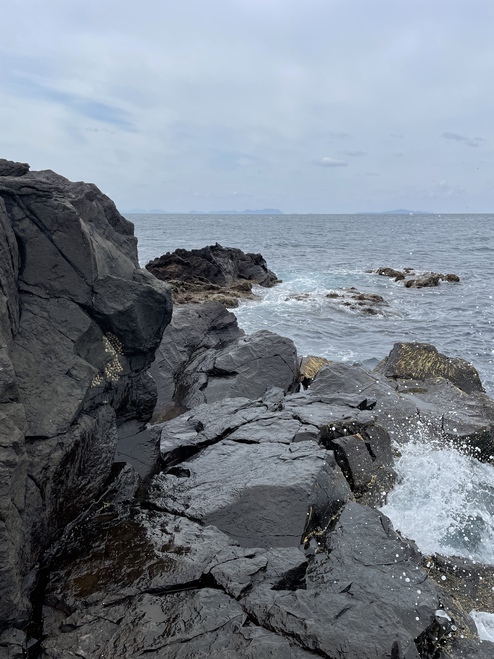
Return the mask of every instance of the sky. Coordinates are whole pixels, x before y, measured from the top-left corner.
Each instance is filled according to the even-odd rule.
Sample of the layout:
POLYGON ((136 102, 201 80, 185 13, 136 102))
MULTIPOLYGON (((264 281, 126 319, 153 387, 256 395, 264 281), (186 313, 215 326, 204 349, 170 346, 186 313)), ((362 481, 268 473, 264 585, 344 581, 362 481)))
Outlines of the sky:
POLYGON ((494 2, 488 0, 163 0, 1 0, 2 38, 0 42, 0 157, 30 163, 32 169, 52 169, 71 179, 93 182, 123 210, 156 208, 172 212, 277 208, 288 213, 352 213, 403 208, 436 212, 494 212, 494 2))

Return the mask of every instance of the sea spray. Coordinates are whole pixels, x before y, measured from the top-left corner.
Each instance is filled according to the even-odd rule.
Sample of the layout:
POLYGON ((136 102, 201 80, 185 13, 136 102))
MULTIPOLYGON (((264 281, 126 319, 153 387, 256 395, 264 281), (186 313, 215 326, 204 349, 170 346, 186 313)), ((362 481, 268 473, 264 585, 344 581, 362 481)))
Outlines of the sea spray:
POLYGON ((398 484, 388 495, 386 506, 381 509, 391 520, 397 530, 407 537, 414 540, 423 553, 464 557, 487 564, 494 565, 494 467, 462 453, 455 448, 446 446, 443 441, 433 437, 423 428, 412 441, 400 447, 401 456, 397 459, 395 467, 398 474, 398 484))

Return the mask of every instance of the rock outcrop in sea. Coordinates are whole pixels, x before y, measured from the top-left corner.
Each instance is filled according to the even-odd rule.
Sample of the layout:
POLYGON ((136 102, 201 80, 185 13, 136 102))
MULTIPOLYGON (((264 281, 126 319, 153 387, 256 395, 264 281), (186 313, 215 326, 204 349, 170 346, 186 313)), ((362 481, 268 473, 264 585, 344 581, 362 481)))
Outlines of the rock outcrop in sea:
POLYGON ((402 536, 379 509, 396 480, 395 453, 425 426, 444 444, 465 447, 478 459, 491 463, 494 443, 494 403, 484 392, 475 369, 461 360, 451 360, 427 344, 398 344, 376 370, 312 358, 301 363, 292 342, 268 331, 245 336, 233 315, 217 302, 179 306, 172 317, 169 287, 138 266, 133 227, 95 186, 72 182, 52 172, 29 172, 28 165, 0 160, 0 560, 0 658, 85 659, 261 658, 394 659, 486 659, 493 656, 494 644, 480 641, 467 608, 475 600, 492 612, 493 568, 451 558, 422 556, 413 541, 402 536), (145 440, 160 457, 139 475, 117 445, 117 424, 148 421, 155 414, 145 440))
POLYGON ((253 284, 265 287, 272 287, 279 281, 276 275, 270 270, 261 254, 244 253, 238 248, 225 247, 217 244, 194 250, 177 249, 172 253, 166 253, 147 264, 146 268, 159 279, 168 282, 172 288, 174 304, 182 304, 208 301, 219 301, 230 307, 236 307, 240 298, 255 298, 252 288, 253 284))

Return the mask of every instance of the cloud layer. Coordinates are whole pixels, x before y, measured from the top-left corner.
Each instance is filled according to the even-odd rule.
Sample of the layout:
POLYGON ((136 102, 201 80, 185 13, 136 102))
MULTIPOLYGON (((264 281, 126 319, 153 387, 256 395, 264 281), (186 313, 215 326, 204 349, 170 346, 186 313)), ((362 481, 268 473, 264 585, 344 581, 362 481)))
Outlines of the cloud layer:
POLYGON ((287 212, 348 212, 403 207, 457 212, 494 209, 493 113, 494 91, 489 83, 494 52, 491 29, 494 19, 494 4, 487 0, 398 3, 394 0, 308 0, 305 4, 297 0, 186 0, 181 3, 79 0, 3 0, 0 82, 1 157, 30 162, 33 168, 54 168, 70 178, 94 181, 124 209, 135 207, 186 211, 228 207, 278 207, 287 212), (440 187, 445 180, 451 195, 440 187))

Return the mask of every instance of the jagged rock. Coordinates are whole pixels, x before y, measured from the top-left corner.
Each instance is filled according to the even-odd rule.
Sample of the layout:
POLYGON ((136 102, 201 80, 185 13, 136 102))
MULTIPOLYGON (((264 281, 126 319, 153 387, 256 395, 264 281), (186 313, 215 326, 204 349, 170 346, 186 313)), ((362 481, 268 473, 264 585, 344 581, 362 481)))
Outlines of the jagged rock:
POLYGON ((25 163, 16 162, 0 158, 0 176, 5 177, 17 177, 24 176, 28 172, 30 168, 29 164, 25 163))
POLYGON ((172 253, 167 253, 147 264, 146 268, 160 280, 171 282, 176 303, 196 302, 211 299, 219 299, 222 295, 224 302, 236 307, 235 301, 242 297, 252 297, 252 283, 271 288, 279 281, 274 273, 269 270, 265 261, 261 254, 245 253, 236 248, 223 247, 217 243, 200 249, 192 250, 178 249, 172 253))
POLYGON ((295 638, 306 648, 322 656, 350 659, 381 659, 385 657, 420 657, 414 640, 434 626, 436 611, 440 609, 440 592, 420 567, 420 556, 413 545, 394 532, 388 518, 369 508, 349 501, 343 509, 335 528, 326 537, 330 554, 322 551, 309 563, 303 585, 293 590, 276 590, 268 583, 254 584, 240 603, 259 623, 280 634, 295 638))
POLYGON ((207 656, 219 659, 271 657, 275 659, 309 659, 312 655, 299 647, 292 641, 254 624, 235 600, 217 589, 203 588, 197 591, 163 595, 144 594, 131 600, 130 604, 109 606, 100 612, 89 613, 84 616, 78 613, 68 618, 60 636, 44 641, 42 655, 43 659, 63 659, 83 656, 89 659, 105 656, 126 658, 144 656, 154 659, 198 659, 207 656))
POLYGON ((411 430, 416 428, 418 417, 417 406, 405 396, 400 395, 384 377, 378 373, 371 372, 360 365, 350 365, 343 363, 332 363, 319 371, 310 387, 312 394, 317 394, 324 401, 334 400, 335 397, 350 396, 354 406, 363 403, 361 408, 364 412, 369 403, 376 402, 369 414, 388 431, 392 439, 398 442, 407 441, 411 430))
POLYGON ((157 384, 158 398, 153 418, 154 422, 166 420, 167 415, 172 415, 174 409, 181 410, 179 400, 181 395, 179 385, 181 375, 188 363, 196 357, 211 348, 219 348, 231 343, 240 337, 244 336, 244 332, 238 326, 236 317, 219 302, 207 302, 200 305, 185 305, 174 308, 172 319, 165 331, 151 368, 152 375, 157 384))
POLYGON ((298 361, 295 345, 291 340, 265 330, 261 330, 249 336, 241 337, 234 342, 218 349, 211 349, 203 354, 199 354, 186 365, 179 377, 177 384, 178 403, 188 408, 194 407, 204 402, 214 402, 228 397, 232 398, 240 396, 255 399, 264 394, 266 390, 274 386, 282 388, 286 391, 290 390, 298 378, 298 361))
POLYGON ((59 529, 85 509, 102 487, 110 471, 116 439, 115 414, 139 413, 143 396, 142 413, 152 405, 153 394, 142 373, 150 363, 171 314, 171 298, 166 286, 138 267, 134 227, 119 214, 113 203, 93 185, 71 182, 53 172, 27 172, 27 166, 1 162, 0 169, 0 459, 2 466, 0 509, 0 562, 4 587, 0 605, 0 626, 7 624, 25 625, 28 608, 29 579, 24 593, 20 584, 59 529))
POLYGON ((460 282, 460 277, 452 273, 445 274, 433 272, 424 272, 418 273, 412 268, 405 268, 402 272, 388 267, 383 267, 376 270, 371 270, 367 272, 389 277, 397 281, 402 281, 406 288, 414 288, 435 287, 439 285, 441 281, 457 283, 460 282))
POLYGON ((300 301, 315 301, 321 304, 330 303, 337 308, 345 308, 355 312, 371 315, 385 315, 389 313, 389 305, 383 297, 375 293, 362 292, 353 287, 349 288, 338 289, 327 293, 298 293, 290 295, 287 300, 292 299, 300 301))
MULTIPOLYGON (((362 400, 376 402, 371 411, 374 420, 385 428, 393 439, 399 443, 406 442, 417 433, 429 432, 437 438, 442 437, 446 444, 452 443, 465 453, 469 453, 480 460, 490 462, 494 453, 494 401, 477 388, 482 385, 474 368, 463 360, 449 359, 431 347, 430 353, 426 350, 424 355, 430 357, 433 364, 438 363, 442 373, 455 377, 457 382, 472 392, 467 394, 444 377, 426 377, 422 380, 395 379, 394 375, 388 378, 382 374, 386 372, 386 359, 377 366, 375 371, 370 372, 361 366, 333 363, 320 370, 310 387, 310 391, 326 402, 337 396, 347 395, 360 396, 362 400)), ((421 372, 424 376, 435 371, 423 368, 421 372)), ((394 373, 391 364, 389 373, 394 373)), ((406 346, 416 344, 402 344, 406 346)))
MULTIPOLYGON (((393 278, 397 281, 404 280, 405 276, 403 272, 387 267, 382 267, 373 272, 377 273, 376 274, 393 278)), ((372 272, 374 271, 369 271, 372 272)))
POLYGON ((226 311, 216 314, 218 307, 207 305, 205 311, 207 317, 189 307, 184 314, 179 314, 177 323, 160 347, 153 369, 158 384, 159 400, 154 420, 159 420, 172 416, 175 410, 180 412, 206 402, 214 402, 224 398, 247 397, 255 400, 271 387, 279 387, 287 391, 293 388, 298 378, 298 360, 295 346, 291 340, 263 330, 245 337, 237 326, 234 317, 226 311), (197 331, 188 330, 179 336, 179 328, 190 320, 194 321, 197 317, 197 331), (212 332, 207 334, 207 323, 211 323, 212 332))

